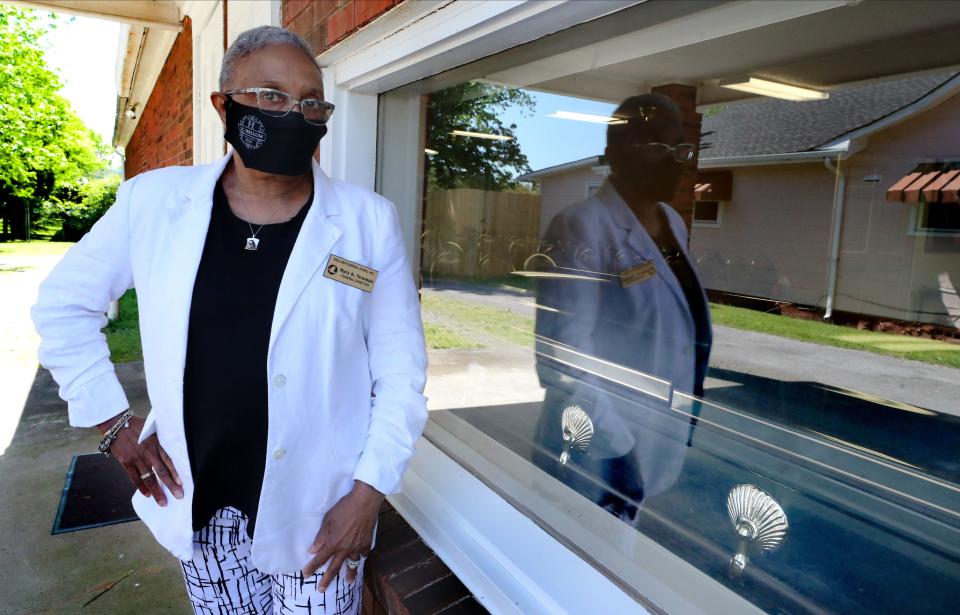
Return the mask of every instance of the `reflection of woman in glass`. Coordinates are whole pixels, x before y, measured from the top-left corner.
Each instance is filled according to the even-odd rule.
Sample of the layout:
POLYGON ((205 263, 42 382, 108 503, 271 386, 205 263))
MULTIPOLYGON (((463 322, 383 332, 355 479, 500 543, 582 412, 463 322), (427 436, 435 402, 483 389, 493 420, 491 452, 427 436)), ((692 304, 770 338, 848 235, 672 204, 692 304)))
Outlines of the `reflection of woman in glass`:
POLYGON ((606 154, 611 176, 595 195, 558 213, 543 237, 544 249, 556 264, 538 286, 538 374, 547 391, 537 430, 536 463, 624 520, 634 520, 639 501, 672 485, 682 468, 689 428, 689 394, 701 396, 712 337, 706 298, 686 253, 687 229, 680 215, 670 205, 685 169, 695 156, 694 145, 684 143, 680 111, 667 96, 652 94, 628 98, 618 108, 608 129, 606 154), (563 444, 562 411, 571 404, 581 407, 590 418, 595 433, 586 451, 573 451, 568 465, 557 463, 563 444))

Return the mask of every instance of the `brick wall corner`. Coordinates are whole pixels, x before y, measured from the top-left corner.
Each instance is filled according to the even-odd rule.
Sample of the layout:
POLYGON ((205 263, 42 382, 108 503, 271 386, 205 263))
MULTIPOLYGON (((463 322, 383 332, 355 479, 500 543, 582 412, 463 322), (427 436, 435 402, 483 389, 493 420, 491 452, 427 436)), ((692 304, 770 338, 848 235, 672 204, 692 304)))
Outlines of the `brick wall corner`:
POLYGON ((170 51, 150 96, 140 112, 140 118, 125 148, 124 175, 128 178, 152 169, 175 165, 191 165, 193 161, 193 107, 192 26, 190 17, 184 17, 182 30, 178 35, 170 51))
POLYGON ((316 54, 320 54, 378 17, 406 0, 281 0, 281 21, 283 26, 300 35, 309 43, 316 54))

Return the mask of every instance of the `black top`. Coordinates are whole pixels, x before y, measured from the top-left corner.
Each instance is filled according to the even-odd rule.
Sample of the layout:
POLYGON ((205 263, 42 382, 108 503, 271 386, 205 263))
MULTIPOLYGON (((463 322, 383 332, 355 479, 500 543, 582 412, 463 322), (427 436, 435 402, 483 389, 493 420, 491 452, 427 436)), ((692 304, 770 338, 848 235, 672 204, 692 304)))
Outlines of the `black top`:
POLYGON ((184 427, 195 490, 192 509, 194 531, 204 528, 217 508, 230 505, 242 511, 249 517, 247 534, 253 536, 266 458, 268 419, 267 396, 267 352, 276 299, 287 262, 313 197, 287 222, 264 225, 255 236, 261 240, 256 251, 245 250, 246 239, 251 235, 250 226, 231 211, 220 182, 215 187, 210 223, 193 290, 184 376, 184 427))
POLYGON ((665 212, 658 205, 657 212, 663 235, 655 238, 651 235, 678 281, 684 294, 695 328, 695 373, 693 394, 698 397, 702 397, 704 393, 704 384, 712 342, 712 333, 709 323, 708 308, 704 300, 702 288, 697 280, 694 270, 685 252, 678 243, 665 212))

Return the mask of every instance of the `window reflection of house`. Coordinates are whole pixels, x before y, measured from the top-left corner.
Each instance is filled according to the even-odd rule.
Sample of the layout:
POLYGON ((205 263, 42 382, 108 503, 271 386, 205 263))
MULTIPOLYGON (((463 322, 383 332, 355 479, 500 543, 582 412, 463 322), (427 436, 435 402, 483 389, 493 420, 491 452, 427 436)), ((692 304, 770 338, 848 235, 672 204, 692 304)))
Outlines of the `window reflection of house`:
MULTIPOLYGON (((960 75, 955 71, 940 71, 842 87, 832 91, 829 99, 805 103, 762 98, 704 108, 703 130, 711 144, 701 152, 690 246, 705 284, 710 290, 774 299, 843 312, 958 326, 940 297, 940 274, 960 275, 960 206, 947 178, 936 195, 918 189, 896 204, 886 192, 900 179, 919 169, 960 169, 960 75), (733 177, 728 200, 701 190, 718 171, 733 177), (836 263, 836 283, 830 285, 832 235, 840 232, 836 263), (834 224, 838 206, 842 214, 834 224)), ((531 172, 520 179, 541 184, 541 227, 557 211, 581 198, 588 186, 602 179, 605 168, 599 156, 531 172)))

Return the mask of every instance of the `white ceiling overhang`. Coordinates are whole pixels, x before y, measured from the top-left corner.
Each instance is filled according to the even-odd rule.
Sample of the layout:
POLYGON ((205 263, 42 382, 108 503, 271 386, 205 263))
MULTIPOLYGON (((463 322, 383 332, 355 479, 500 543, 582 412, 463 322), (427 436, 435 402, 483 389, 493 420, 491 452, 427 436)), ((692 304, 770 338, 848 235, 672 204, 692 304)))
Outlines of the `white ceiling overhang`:
POLYGON ((135 26, 163 29, 179 32, 182 28, 180 21, 180 11, 178 2, 171 0, 8 0, 15 4, 70 14, 87 16, 123 22, 135 26))
POLYGON ((605 23, 584 25, 581 34, 571 32, 561 53, 552 50, 548 40, 537 41, 515 55, 526 59, 519 64, 505 56, 483 68, 483 77, 491 82, 613 102, 662 84, 677 83, 698 86, 700 105, 743 99, 749 95, 719 86, 721 80, 752 76, 827 92, 835 86, 960 65, 960 3, 953 0, 914 0, 910 2, 863 1, 717 2, 665 2, 653 0, 622 11, 605 23), (568 45, 580 38, 584 43, 568 45))
POLYGON ((78 15, 116 21, 127 25, 127 34, 118 51, 117 66, 117 110, 113 138, 113 146, 125 147, 131 137, 171 48, 182 28, 182 3, 174 0, 9 0, 14 4, 61 13, 78 15), (134 117, 126 115, 129 110, 134 117))

